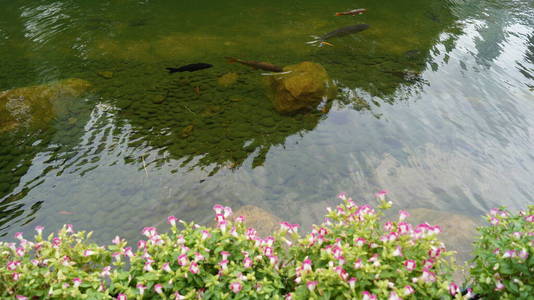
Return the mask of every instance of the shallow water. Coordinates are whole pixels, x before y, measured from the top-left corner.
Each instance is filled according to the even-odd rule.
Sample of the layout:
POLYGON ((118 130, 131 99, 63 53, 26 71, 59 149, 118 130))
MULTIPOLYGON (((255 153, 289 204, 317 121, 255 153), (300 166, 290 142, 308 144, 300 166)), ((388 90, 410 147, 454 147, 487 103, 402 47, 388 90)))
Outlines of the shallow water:
POLYGON ((198 1, 186 4, 174 1, 27 1, 0 1, 3 14, 0 24, 0 91, 74 77, 86 80, 93 86, 87 94, 55 102, 51 121, 40 122, 37 114, 33 123, 0 131, 0 235, 7 235, 17 231, 29 232, 37 224, 55 228, 67 222, 95 232, 95 239, 108 242, 116 234, 135 239, 141 226, 158 225, 170 214, 189 220, 209 223, 212 204, 219 203, 237 208, 252 203, 288 220, 308 226, 321 220, 325 207, 336 204, 335 194, 346 191, 361 203, 370 201, 377 190, 387 188, 396 208, 411 209, 423 208, 477 218, 492 207, 506 205, 515 211, 533 203, 534 185, 533 129, 534 125, 534 8, 531 1, 359 1, 369 12, 355 17, 333 17, 334 12, 355 8, 350 1, 279 1, 260 2, 242 1, 198 1), (309 60, 323 65, 340 89, 327 114, 319 111, 287 116, 276 113, 267 97, 261 72, 224 61, 225 55, 286 65, 309 60), (370 24, 369 31, 330 40, 335 46, 313 47, 306 44, 311 35, 320 35, 340 27, 360 23, 370 24), (215 67, 192 73, 167 74, 165 68, 197 62, 211 63, 215 67), (230 72, 238 73, 238 81, 230 87, 221 87, 216 79, 230 72))

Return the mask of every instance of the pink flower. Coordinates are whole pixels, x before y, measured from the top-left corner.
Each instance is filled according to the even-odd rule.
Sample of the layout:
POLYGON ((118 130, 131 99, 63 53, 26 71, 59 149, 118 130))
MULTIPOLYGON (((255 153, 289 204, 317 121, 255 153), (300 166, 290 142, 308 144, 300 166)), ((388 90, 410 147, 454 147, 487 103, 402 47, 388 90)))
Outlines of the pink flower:
POLYGON ((17 255, 22 257, 22 255, 23 257, 25 253, 24 248, 20 247, 15 250, 17 251, 15 251, 17 255))
POLYGON ((360 246, 360 247, 364 245, 366 242, 367 241, 363 238, 357 238, 356 240, 355 238, 355 242, 354 240, 356 246, 360 246))
POLYGON ((452 281, 449 285, 449 293, 453 296, 454 296, 458 293, 460 292, 458 285, 457 285, 453 282, 452 281))
POLYGON ((145 264, 143 268, 143 270, 148 272, 152 272, 153 270, 152 265, 151 267, 152 262, 147 261, 146 263, 145 261, 145 264))
POLYGON ((374 195, 381 201, 384 201, 386 196, 388 193, 388 191, 386 190, 382 190, 378 192, 374 195))
POLYGON ((338 266, 335 268, 335 272, 344 280, 348 280, 347 279, 349 275, 348 272, 341 267, 343 266, 338 266))
POLYGON ((526 216, 525 219, 527 222, 533 222, 534 224, 534 215, 528 215, 530 216, 526 216))
POLYGON ((16 295, 16 299, 19 300, 28 300, 28 297, 21 295, 16 295))
POLYGON ((306 283, 308 290, 313 291, 318 284, 318 282, 316 281, 309 281, 306 283))
POLYGON ((390 221, 389 221, 385 223, 384 226, 384 230, 387 231, 392 231, 393 229, 393 223, 390 221))
POLYGON ((303 260, 302 267, 303 271, 312 271, 312 261, 307 257, 303 260))
POLYGON ((190 266, 189 271, 193 274, 198 274, 200 271, 197 263, 196 262, 192 262, 190 266))
POLYGON ((416 267, 416 262, 413 260, 406 260, 404 263, 404 265, 408 271, 413 271, 416 267))
POLYGON ((158 283, 159 284, 155 284, 154 287, 154 291, 158 294, 162 294, 163 292, 163 287, 162 285, 158 283))
POLYGON ((20 274, 15 272, 16 273, 12 273, 12 278, 14 281, 18 281, 20 278, 20 274))
POLYGON ((204 230, 200 233, 202 233, 201 239, 204 240, 210 237, 211 235, 208 231, 204 230))
POLYGON ((500 291, 504 289, 505 287, 503 283, 501 282, 503 281, 497 280, 496 282, 496 286, 495 291, 500 291))
POLYGON ((400 210, 399 213, 399 221, 401 222, 403 221, 411 215, 406 211, 402 210, 400 210))
POLYGON ((16 266, 20 265, 20 261, 12 261, 7 263, 7 269, 11 271, 13 271, 18 267, 16 266))
POLYGON ((88 256, 94 255, 96 253, 92 250, 87 249, 88 250, 86 250, 83 252, 83 256, 87 257, 88 256))
POLYGON ((408 285, 404 287, 404 296, 408 296, 416 292, 415 291, 411 286, 410 286, 408 285))
POLYGON ((434 258, 440 256, 442 249, 443 248, 440 248, 432 247, 429 251, 428 253, 431 258, 434 258))
POLYGON ((35 227, 35 229, 39 236, 40 235, 41 235, 44 229, 44 227, 40 225, 39 225, 35 227))
POLYGON ((390 295, 388 299, 389 300, 402 300, 402 298, 400 298, 396 292, 392 291, 391 293, 390 291, 390 295))
POLYGON ((222 257, 222 260, 227 260, 227 259, 230 255, 230 253, 226 251, 221 251, 220 253, 222 257))
POLYGON ((164 263, 162 267, 162 271, 163 270, 167 272, 172 272, 171 267, 170 269, 170 264, 168 263, 164 263))
POLYGON ((264 251, 264 255, 267 256, 271 256, 273 253, 273 249, 270 247, 265 247, 264 251))
POLYGON ((215 220, 216 222, 220 222, 225 221, 225 218, 223 214, 216 214, 215 216, 215 220))
POLYGON ((144 227, 141 233, 149 238, 150 238, 156 235, 157 233, 157 229, 154 227, 144 227))
POLYGON ((139 240, 137 243, 137 245, 138 249, 142 249, 146 247, 146 241, 144 240, 139 240))
POLYGON ((498 225, 499 223, 499 219, 495 218, 496 217, 491 217, 490 220, 490 224, 496 226, 494 225, 498 225))
POLYGON ((219 264, 222 268, 223 270, 227 270, 227 266, 229 261, 227 260, 221 260, 219 263, 219 264))
POLYGON ((223 212, 224 208, 222 205, 216 204, 213 206, 213 210, 214 210, 216 214, 221 214, 223 212))
POLYGON ((131 247, 127 247, 125 248, 124 249, 124 255, 129 256, 127 257, 131 257, 135 256, 133 252, 132 253, 132 249, 131 247))
POLYGON ((175 295, 175 300, 182 300, 186 299, 186 297, 182 295, 178 292, 175 292, 174 297, 175 295))
POLYGON ((229 217, 232 213, 232 209, 229 207, 224 207, 224 212, 223 210, 224 217, 229 217))
POLYGON ((56 248, 60 246, 62 241, 61 240, 59 237, 54 237, 52 240, 53 247, 56 248))
POLYGON ((73 281, 74 288, 75 286, 76 288, 79 287, 80 283, 81 285, 82 280, 79 278, 74 278, 73 281))
POLYGON ((20 241, 24 240, 23 235, 23 233, 21 232, 16 232, 14 235, 14 237, 20 241))
POLYGON ((402 235, 402 234, 406 234, 412 231, 412 227, 411 224, 403 222, 399 222, 397 228, 398 226, 398 233, 402 235))
POLYGON ((514 250, 509 250, 505 251, 505 252, 503 256, 503 258, 510 258, 515 256, 516 254, 514 250))
POLYGON ((362 261, 363 260, 359 259, 355 261, 354 266, 355 269, 358 269, 362 267, 362 261))
POLYGON ((127 298, 126 294, 124 294, 120 293, 119 295, 118 293, 117 300, 127 300, 127 298))
POLYGON ((250 268, 253 264, 253 262, 251 258, 247 256, 247 257, 244 258, 243 263, 244 267, 246 268, 250 268))
POLYGON ((144 292, 147 288, 147 287, 140 283, 138 283, 136 287, 137 287, 138 290, 139 288, 139 292, 141 296, 145 293, 144 292))
POLYGON ((278 261, 278 256, 270 256, 268 257, 271 265, 275 265, 278 261))
POLYGON ((180 255, 177 259, 178 263, 180 266, 184 266, 188 264, 188 259, 186 254, 184 254, 180 255))
POLYGON ((221 232, 225 233, 227 226, 227 221, 223 220, 224 221, 219 221, 217 225, 217 226, 221 231, 221 232))
POLYGON ((338 198, 344 201, 347 199, 347 194, 344 192, 342 192, 338 194, 337 197, 338 198))
POLYGON ((72 224, 66 224, 66 229, 67 227, 66 232, 69 233, 74 233, 73 226, 72 224))
POLYGON ((173 227, 177 226, 176 225, 177 218, 174 216, 169 216, 167 219, 167 223, 171 225, 173 227))
POLYGON ((239 216, 235 218, 235 222, 239 223, 243 223, 245 221, 245 217, 243 216, 239 216))
POLYGON ((363 295, 362 300, 376 300, 377 298, 377 296, 367 291, 363 291, 362 294, 363 295))
POLYGON ((284 300, 292 300, 292 295, 293 294, 289 293, 285 296, 284 300))
POLYGON ((423 269, 423 274, 421 275, 421 279, 424 281, 429 283, 434 282, 436 281, 436 277, 435 273, 434 273, 427 269, 423 269))
POLYGON ((111 266, 107 266, 105 267, 104 267, 101 273, 102 278, 103 277, 106 276, 110 276, 110 274, 111 266))
POLYGON ((402 250, 401 246, 397 246, 395 250, 393 251, 392 255, 396 257, 397 256, 403 256, 402 250))
POLYGON ((232 282, 230 285, 230 290, 235 293, 237 294, 237 293, 241 291, 242 288, 242 284, 239 282, 232 282))
POLYGON ((119 236, 115 236, 115 237, 112 241, 113 244, 117 245, 121 243, 121 240, 119 236))
POLYGON ((194 261, 197 262, 203 260, 204 260, 204 256, 201 253, 197 252, 194 255, 194 261))
POLYGON ((527 251, 524 249, 522 249, 519 253, 519 255, 518 255, 522 260, 526 260, 527 259, 529 255, 528 251, 527 251))
POLYGON ((351 289, 354 289, 355 287, 355 283, 357 282, 357 278, 353 277, 349 279, 348 282, 351 289))

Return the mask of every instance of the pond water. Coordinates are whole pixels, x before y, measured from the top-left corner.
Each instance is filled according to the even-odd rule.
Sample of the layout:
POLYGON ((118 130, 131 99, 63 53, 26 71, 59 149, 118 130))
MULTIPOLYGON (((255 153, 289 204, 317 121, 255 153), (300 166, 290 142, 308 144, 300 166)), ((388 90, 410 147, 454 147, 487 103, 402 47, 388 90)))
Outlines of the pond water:
POLYGON ((532 1, 361 0, 355 8, 353 1, 213 1, 133 1, 125 0, 98 1, 0 0, 0 90, 35 86, 69 78, 80 78, 92 86, 85 93, 72 94, 34 112, 30 121, 0 122, 0 235, 6 236, 18 231, 29 232, 38 224, 54 228, 69 222, 79 229, 95 230, 95 240, 109 242, 116 233, 134 240, 143 226, 160 225, 168 214, 203 223, 211 222, 211 208, 216 202, 235 208, 253 204, 289 221, 301 223, 306 227, 321 220, 325 207, 337 204, 336 194, 343 190, 362 203, 370 201, 377 190, 388 189, 396 208, 440 212, 446 216, 478 217, 493 207, 503 205, 517 211, 532 203, 534 170, 534 9, 532 1), (267 96, 263 72, 225 61, 226 56, 269 62, 281 66, 310 61, 322 64, 339 87, 336 99, 326 105, 331 109, 283 115, 276 112, 267 96), (367 31, 329 40, 334 46, 314 47, 306 43, 314 35, 320 35, 341 27, 363 23, 371 25, 367 31), (194 72, 168 74, 165 68, 200 62, 209 63, 214 67, 194 72), (335 17, 334 12, 367 7, 364 15, 335 17), (224 88, 217 79, 228 73, 237 73, 237 82, 224 88))

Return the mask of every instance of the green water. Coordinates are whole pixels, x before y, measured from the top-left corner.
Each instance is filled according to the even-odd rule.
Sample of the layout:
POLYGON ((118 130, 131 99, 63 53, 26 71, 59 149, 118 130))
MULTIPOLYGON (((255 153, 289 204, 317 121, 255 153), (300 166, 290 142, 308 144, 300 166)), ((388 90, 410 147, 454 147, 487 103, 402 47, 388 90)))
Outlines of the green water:
POLYGON ((36 113, 30 123, 0 130, 0 235, 31 231, 38 224, 53 228, 65 223, 95 231, 95 239, 107 241, 117 234, 136 239, 141 226, 160 225, 167 215, 208 223, 215 202, 237 208, 247 204, 259 206, 282 218, 308 226, 320 220, 325 207, 336 204, 335 194, 344 190, 364 204, 376 190, 387 188, 397 209, 428 208, 448 214, 477 217, 498 204, 520 209, 532 203, 534 170, 532 130, 534 126, 534 23, 534 9, 531 1, 360 1, 357 8, 352 1, 176 1, 1 1, 0 25, 0 90, 39 85, 67 78, 80 78, 92 84, 90 90, 82 96, 57 100, 49 113, 36 113), (225 56, 270 62, 282 66, 309 60, 323 65, 338 87, 338 97, 327 104, 328 112, 318 110, 289 115, 277 114, 267 96, 263 72, 225 61, 225 56), (313 47, 305 43, 314 35, 321 35, 338 28, 361 23, 370 24, 370 30, 330 40, 334 46, 313 47), (165 68, 199 62, 214 64, 212 68, 190 73, 167 74, 165 68), (237 82, 227 88, 218 84, 218 78, 232 71, 238 74, 237 82), (334 17, 334 12, 363 7, 369 10, 360 16, 334 17))

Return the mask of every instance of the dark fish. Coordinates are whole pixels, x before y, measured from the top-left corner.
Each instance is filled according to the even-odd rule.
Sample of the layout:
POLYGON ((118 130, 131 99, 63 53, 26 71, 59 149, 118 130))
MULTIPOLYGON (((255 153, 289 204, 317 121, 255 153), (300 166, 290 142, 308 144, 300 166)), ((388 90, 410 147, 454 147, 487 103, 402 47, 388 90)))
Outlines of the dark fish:
POLYGON ((315 40, 306 43, 308 44, 317 45, 321 46, 325 44, 331 44, 325 41, 334 37, 339 37, 348 35, 360 32, 365 30, 371 27, 367 24, 356 24, 358 25, 353 25, 340 28, 319 37, 315 37, 315 40))
POLYGON ((178 68, 174 68, 170 67, 166 68, 171 74, 177 72, 186 72, 184 71, 192 72, 208 68, 211 68, 213 65, 205 63, 193 63, 195 64, 190 64, 182 66, 178 68))
POLYGON ((251 61, 247 61, 231 57, 225 57, 228 61, 230 63, 238 63, 249 66, 253 68, 258 69, 275 72, 282 72, 284 68, 265 62, 251 61))
POLYGON ((362 8, 360 9, 355 9, 348 11, 342 12, 338 12, 334 15, 337 16, 350 15, 355 16, 361 14, 362 14, 368 10, 363 8, 362 8))

